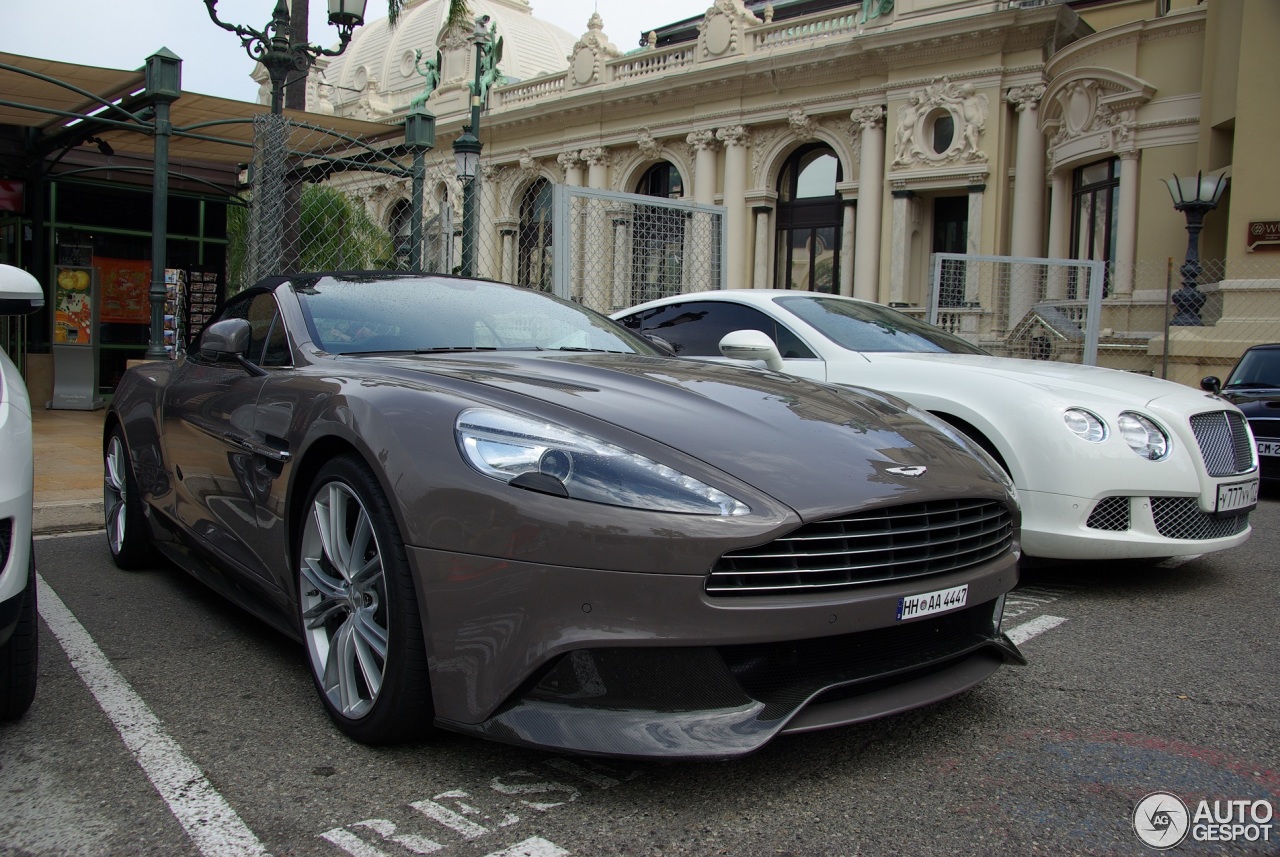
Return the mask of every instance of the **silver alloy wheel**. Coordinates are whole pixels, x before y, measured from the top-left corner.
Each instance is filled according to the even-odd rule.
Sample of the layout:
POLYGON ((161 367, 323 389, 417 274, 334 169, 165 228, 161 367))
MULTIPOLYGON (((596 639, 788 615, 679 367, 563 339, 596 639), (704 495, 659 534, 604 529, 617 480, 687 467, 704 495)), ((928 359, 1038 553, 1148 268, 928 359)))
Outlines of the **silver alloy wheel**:
POLYGON ((104 512, 107 535, 112 553, 118 555, 124 548, 125 529, 127 522, 127 469, 129 465, 123 443, 118 435, 113 435, 108 442, 104 463, 104 512))
POLYGON ((381 689, 386 666, 388 643, 385 578, 381 553, 371 517, 356 493, 345 482, 333 481, 322 485, 315 495, 302 537, 299 569, 303 628, 313 669, 331 706, 345 718, 358 719, 369 713, 381 689))

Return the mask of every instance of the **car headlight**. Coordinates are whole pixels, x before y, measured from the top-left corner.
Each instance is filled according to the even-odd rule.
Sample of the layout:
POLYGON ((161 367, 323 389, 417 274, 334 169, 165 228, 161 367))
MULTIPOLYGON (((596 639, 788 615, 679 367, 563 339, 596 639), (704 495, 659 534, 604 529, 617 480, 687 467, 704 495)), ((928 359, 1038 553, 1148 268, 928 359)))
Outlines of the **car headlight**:
POLYGON ((1066 410, 1063 416, 1067 428, 1076 435, 1084 440, 1094 443, 1100 443, 1108 438, 1108 431, 1104 422, 1096 415, 1079 407, 1066 410))
POLYGON ((488 409, 467 409, 458 416, 455 427, 458 444, 466 461, 481 473, 507 483, 590 502, 658 511, 705 515, 738 516, 750 514, 749 507, 729 495, 665 465, 596 438, 554 424, 513 413, 488 409))
POLYGON ((1170 449, 1169 438, 1162 428, 1148 418, 1134 412, 1125 412, 1120 415, 1117 421, 1117 428, 1121 436, 1133 451, 1148 460, 1159 461, 1167 457, 1170 449))

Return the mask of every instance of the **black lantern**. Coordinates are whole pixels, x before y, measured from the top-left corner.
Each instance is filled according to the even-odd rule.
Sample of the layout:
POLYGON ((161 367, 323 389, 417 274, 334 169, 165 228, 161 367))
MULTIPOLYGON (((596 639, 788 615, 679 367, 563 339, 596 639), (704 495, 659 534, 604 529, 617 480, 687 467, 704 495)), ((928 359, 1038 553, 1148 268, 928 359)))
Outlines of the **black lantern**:
POLYGON ((1175 177, 1165 180, 1176 210, 1185 213, 1188 236, 1188 246, 1185 260, 1181 268, 1182 286, 1171 298, 1177 312, 1170 323, 1175 326, 1199 326, 1203 324, 1200 311, 1206 299, 1196 282, 1202 271, 1200 263, 1198 242, 1205 215, 1217 207, 1228 183, 1225 175, 1205 176, 1199 172, 1194 176, 1175 177))

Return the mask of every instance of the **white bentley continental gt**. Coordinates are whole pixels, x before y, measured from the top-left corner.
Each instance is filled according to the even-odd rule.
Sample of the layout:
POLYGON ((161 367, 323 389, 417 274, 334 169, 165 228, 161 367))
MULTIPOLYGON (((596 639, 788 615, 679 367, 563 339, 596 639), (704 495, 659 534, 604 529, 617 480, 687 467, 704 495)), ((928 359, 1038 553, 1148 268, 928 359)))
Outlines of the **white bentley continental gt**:
POLYGON ((866 387, 894 394, 948 422, 984 447, 1013 478, 1023 509, 1022 544, 1026 555, 1047 559, 1145 559, 1211 552, 1242 544, 1250 534, 1249 513, 1257 504, 1259 474, 1254 442, 1242 412, 1221 397, 1172 382, 1116 370, 1072 364, 996 357, 952 334, 883 305, 839 296, 797 291, 739 289, 676 295, 612 314, 630 330, 665 342, 681 357, 753 359, 772 369, 816 380, 866 387))

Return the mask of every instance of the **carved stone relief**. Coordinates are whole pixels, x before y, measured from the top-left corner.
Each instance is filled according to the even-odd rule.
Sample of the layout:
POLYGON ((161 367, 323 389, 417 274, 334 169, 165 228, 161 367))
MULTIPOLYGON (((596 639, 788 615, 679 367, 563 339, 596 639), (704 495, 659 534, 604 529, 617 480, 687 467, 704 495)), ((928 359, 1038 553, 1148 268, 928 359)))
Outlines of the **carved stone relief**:
POLYGON ((981 149, 981 138, 985 130, 989 108, 989 97, 984 93, 979 93, 971 83, 957 84, 944 79, 911 93, 905 103, 898 108, 898 122, 895 136, 893 167, 907 167, 918 165, 936 166, 959 163, 985 162, 988 156, 981 149), (948 123, 951 130, 949 136, 945 133, 948 123))
POLYGON ((741 48, 742 31, 746 25, 762 23, 760 19, 745 7, 743 0, 715 0, 698 26, 703 56, 709 58, 718 57, 738 52, 741 48))
POLYGON ((594 11, 588 23, 588 31, 575 45, 569 57, 573 82, 580 87, 599 82, 603 61, 620 56, 622 52, 604 35, 602 18, 594 11))

